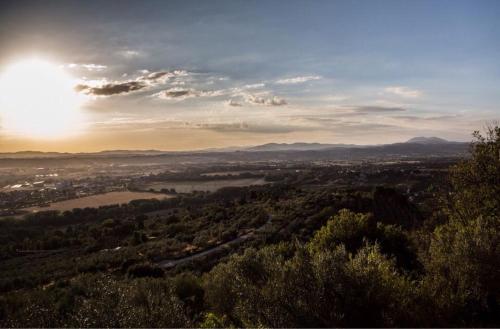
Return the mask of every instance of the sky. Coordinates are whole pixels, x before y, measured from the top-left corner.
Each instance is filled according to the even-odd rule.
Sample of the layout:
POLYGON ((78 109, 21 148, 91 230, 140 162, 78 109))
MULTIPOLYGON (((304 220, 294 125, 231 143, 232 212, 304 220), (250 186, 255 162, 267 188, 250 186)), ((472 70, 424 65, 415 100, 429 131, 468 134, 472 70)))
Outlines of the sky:
MULTIPOLYGON (((0 2, 0 80, 4 74, 0 95, 9 93, 10 107, 0 102, 0 152, 28 150, 83 152, 116 149, 188 150, 262 144, 270 142, 306 142, 372 144, 401 142, 416 136, 436 136, 452 140, 469 141, 472 133, 500 117, 500 1, 445 0, 439 1, 339 1, 124 1, 4 1, 0 2), (71 77, 72 91, 82 97, 78 107, 78 125, 68 122, 69 133, 57 137, 30 133, 33 129, 12 130, 7 121, 27 99, 35 104, 24 117, 42 125, 65 125, 68 105, 62 103, 60 112, 51 111, 51 103, 37 92, 27 87, 31 76, 25 69, 18 79, 6 73, 16 62, 35 57, 51 63, 71 77), (12 93, 9 88, 14 79, 16 88, 12 93)), ((50 82, 37 84, 41 89, 55 91, 50 82)))

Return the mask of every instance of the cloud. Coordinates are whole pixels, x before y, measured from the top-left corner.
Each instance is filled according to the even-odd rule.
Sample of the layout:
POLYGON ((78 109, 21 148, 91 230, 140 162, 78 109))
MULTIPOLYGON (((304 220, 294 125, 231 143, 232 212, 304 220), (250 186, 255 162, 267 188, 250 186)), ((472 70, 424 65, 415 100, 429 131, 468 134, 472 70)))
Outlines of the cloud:
POLYGON ((294 119, 304 121, 309 121, 314 123, 323 124, 329 124, 341 122, 341 120, 339 118, 323 116, 300 116, 294 119))
POLYGON ((147 81, 151 83, 151 82, 164 83, 168 80, 172 78, 179 77, 183 77, 189 75, 188 71, 183 70, 165 71, 149 72, 151 71, 145 70, 140 71, 143 75, 137 78, 137 80, 147 81))
POLYGON ((127 131, 136 130, 167 130, 184 129, 197 130, 208 130, 221 133, 248 133, 271 134, 276 134, 289 133, 301 131, 312 131, 316 128, 306 126, 280 122, 267 121, 263 122, 258 121, 254 122, 243 121, 210 121, 206 122, 183 120, 174 120, 166 118, 140 118, 136 116, 128 117, 116 117, 110 120, 93 122, 95 129, 110 131, 108 130, 116 130, 127 131))
MULTIPOLYGON (((270 97, 268 91, 255 91, 250 94, 246 91, 259 89, 265 86, 263 82, 218 89, 198 89, 198 84, 196 78, 198 74, 179 69, 170 71, 162 70, 152 72, 146 69, 139 70, 134 74, 123 74, 122 78, 126 80, 110 81, 106 79, 96 80, 85 80, 74 88, 74 89, 87 95, 100 96, 108 96, 128 93, 140 90, 154 90, 151 96, 166 100, 183 100, 191 98, 206 97, 215 97, 226 96, 231 99, 226 101, 229 106, 242 106, 244 102, 257 105, 274 106, 286 105, 288 103, 284 99, 274 96, 270 97), (166 84, 169 87, 163 90, 155 88, 166 84)), ((213 82, 215 78, 211 78, 213 82)))
POLYGON ((353 107, 347 108, 354 113, 363 114, 383 113, 392 112, 404 112, 407 110, 406 109, 399 107, 393 107, 373 106, 355 106, 357 107, 353 107))
POLYGON ((221 132, 227 132, 244 131, 249 130, 250 126, 246 123, 244 122, 240 122, 238 123, 194 123, 190 125, 192 126, 201 129, 206 129, 221 132))
POLYGON ((74 69, 83 69, 89 71, 95 71, 99 72, 104 70, 108 68, 107 67, 106 65, 94 64, 93 63, 87 64, 81 64, 72 63, 68 64, 62 66, 65 68, 74 69))
POLYGON ((275 96, 270 99, 266 100, 266 105, 277 106, 285 105, 288 103, 283 99, 275 96))
POLYGON ((128 49, 124 50, 118 51, 118 55, 119 55, 127 59, 131 59, 139 57, 143 55, 142 53, 136 50, 133 50, 128 49))
POLYGON ((447 115, 429 116, 419 117, 421 116, 405 115, 400 115, 392 117, 395 119, 401 119, 411 121, 445 121, 452 120, 456 119, 460 117, 459 115, 447 115))
POLYGON ((192 123, 189 125, 191 128, 195 128, 207 130, 212 130, 212 131, 229 133, 230 132, 239 133, 243 133, 276 134, 289 133, 299 131, 307 131, 311 130, 307 127, 289 125, 285 125, 272 123, 259 123, 237 122, 232 123, 192 123))
POLYGON ((234 107, 241 107, 242 105, 243 104, 232 99, 230 99, 227 103, 227 105, 234 107))
POLYGON ((186 76, 189 72, 182 70, 149 72, 148 70, 139 71, 142 75, 133 80, 119 81, 109 82, 105 80, 86 81, 83 83, 76 86, 75 89, 78 92, 82 92, 89 95, 100 96, 108 96, 120 94, 124 94, 143 89, 150 88, 166 83, 169 79, 181 76, 186 76))
POLYGON ((422 92, 418 90, 402 86, 390 86, 385 88, 384 87, 384 92, 387 93, 406 98, 417 98, 421 96, 422 96, 422 92))
POLYGON ((263 83, 256 83, 254 84, 248 84, 244 86, 243 85, 243 89, 253 89, 262 88, 266 85, 263 83))
POLYGON ((157 94, 159 98, 164 99, 184 99, 192 97, 197 97, 198 95, 196 91, 192 89, 187 89, 176 87, 175 87, 163 91, 157 94))
POLYGON ((188 98, 197 97, 216 97, 225 95, 231 92, 227 89, 211 90, 198 90, 191 88, 186 88, 177 86, 160 92, 156 94, 159 98, 164 99, 173 100, 171 99, 183 100, 188 98))
POLYGON ((291 78, 281 79, 276 81, 275 83, 278 84, 294 84, 303 83, 309 81, 318 80, 323 78, 320 76, 316 76, 310 75, 312 76, 299 76, 291 78))
POLYGON ((199 91, 198 94, 201 97, 214 97, 221 96, 227 94, 227 90, 223 89, 219 89, 221 90, 215 90, 199 91))
POLYGON ((268 98, 250 94, 246 95, 245 94, 245 99, 248 103, 257 105, 276 106, 280 106, 285 105, 287 104, 286 100, 275 96, 271 97, 268 98))
POLYGON ((156 80, 164 77, 170 73, 166 71, 158 71, 160 72, 156 72, 150 73, 142 78, 142 79, 147 80, 151 80, 155 81, 156 80))
POLYGON ((162 91, 156 95, 162 99, 167 99, 171 100, 174 99, 183 100, 188 98, 197 97, 214 97, 223 95, 225 92, 225 90, 219 90, 199 91, 194 89, 188 88, 177 87, 173 87, 163 91, 162 91))
POLYGON ((198 89, 199 84, 195 78, 198 74, 179 69, 170 71, 162 70, 152 72, 144 69, 135 72, 135 74, 126 74, 121 77, 125 80, 111 81, 105 79, 97 80, 85 80, 74 88, 76 91, 89 95, 103 97, 117 95, 122 95, 141 90, 153 90, 150 96, 166 100, 175 100, 180 101, 192 98, 209 97, 218 97, 227 96, 226 105, 234 107, 243 106, 245 103, 253 105, 272 106, 280 106, 287 105, 286 99, 271 95, 269 91, 261 89, 266 86, 264 82, 243 85, 218 89, 198 89), (162 90, 156 87, 167 85, 168 87, 162 90))
POLYGON ((75 90, 79 92, 83 92, 89 95, 102 96, 107 96, 126 93, 139 90, 144 88, 147 86, 145 83, 138 81, 126 81, 128 82, 116 83, 110 83, 95 87, 83 84, 80 84, 75 87, 75 90))

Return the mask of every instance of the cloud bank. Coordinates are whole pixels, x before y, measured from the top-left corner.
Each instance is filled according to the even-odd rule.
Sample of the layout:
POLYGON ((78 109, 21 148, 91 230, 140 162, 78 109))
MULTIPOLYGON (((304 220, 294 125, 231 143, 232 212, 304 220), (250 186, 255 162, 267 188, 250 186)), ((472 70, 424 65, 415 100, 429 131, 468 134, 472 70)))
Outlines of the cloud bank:
POLYGON ((417 98, 421 96, 422 96, 422 92, 418 90, 402 86, 389 86, 384 89, 384 92, 390 94, 406 98, 417 98))
POLYGON ((183 70, 165 71, 150 72, 145 69, 140 76, 132 80, 107 82, 107 80, 85 81, 84 83, 78 84, 75 88, 76 91, 95 96, 109 96, 121 94, 126 94, 143 89, 155 87, 166 83, 170 79, 177 77, 187 76, 188 72, 183 70))
POLYGON ((105 84, 101 86, 97 87, 93 87, 86 85, 81 84, 76 86, 75 89, 78 91, 83 92, 89 95, 102 96, 108 96, 127 93, 145 88, 147 85, 139 81, 127 81, 129 82, 117 83, 113 83, 105 84))
POLYGON ((322 78, 321 76, 311 75, 309 76, 299 76, 291 78, 281 79, 276 81, 275 83, 278 84, 297 84, 315 80, 323 79, 322 78))

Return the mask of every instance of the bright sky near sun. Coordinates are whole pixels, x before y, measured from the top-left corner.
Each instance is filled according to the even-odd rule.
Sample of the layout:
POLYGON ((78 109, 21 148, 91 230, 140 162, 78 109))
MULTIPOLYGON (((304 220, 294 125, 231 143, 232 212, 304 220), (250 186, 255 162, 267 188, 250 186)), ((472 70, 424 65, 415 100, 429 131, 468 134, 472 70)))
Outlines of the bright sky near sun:
POLYGON ((106 149, 146 149, 179 150, 259 144, 269 142, 312 142, 369 144, 399 142, 415 136, 437 136, 454 140, 469 140, 471 131, 482 128, 487 122, 500 119, 500 2, 454 0, 432 1, 150 1, 12 1, 0 2, 0 152, 27 150, 60 151, 94 151, 106 149))

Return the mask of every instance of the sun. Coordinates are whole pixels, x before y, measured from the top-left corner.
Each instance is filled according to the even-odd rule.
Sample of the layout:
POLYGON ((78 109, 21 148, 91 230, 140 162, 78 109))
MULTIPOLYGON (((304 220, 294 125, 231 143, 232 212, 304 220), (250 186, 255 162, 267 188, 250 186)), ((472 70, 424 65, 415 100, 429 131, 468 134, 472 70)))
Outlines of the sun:
POLYGON ((5 134, 27 138, 48 139, 66 137, 81 131, 83 123, 81 108, 84 98, 73 89, 77 81, 67 74, 61 66, 39 59, 32 58, 11 64, 4 70, 0 71, 0 125, 5 134))

